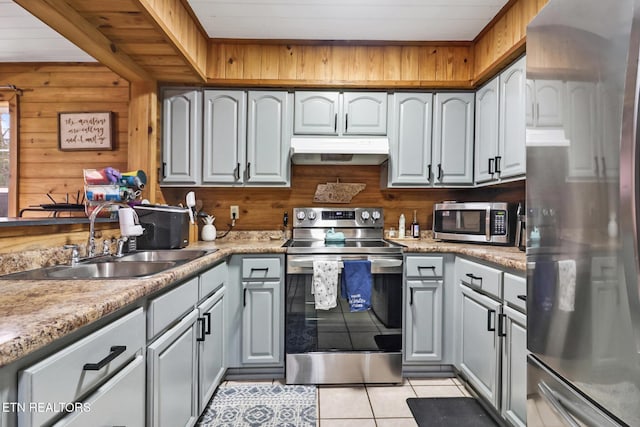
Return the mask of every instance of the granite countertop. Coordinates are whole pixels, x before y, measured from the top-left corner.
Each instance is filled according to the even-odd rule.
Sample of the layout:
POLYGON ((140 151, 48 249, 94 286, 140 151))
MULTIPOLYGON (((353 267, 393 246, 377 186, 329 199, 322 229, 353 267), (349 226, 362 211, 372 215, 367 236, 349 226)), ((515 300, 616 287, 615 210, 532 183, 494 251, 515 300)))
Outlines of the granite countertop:
MULTIPOLYGON (((217 251, 148 278, 120 280, 30 280, 0 281, 0 342, 0 368, 54 341, 169 285, 194 274, 233 254, 286 253, 284 238, 275 238, 281 235, 266 232, 258 236, 239 233, 229 238, 212 242, 199 242, 189 245, 188 249, 201 249, 217 251)), ((418 239, 404 239, 395 241, 406 246, 405 253, 454 253, 472 256, 510 268, 526 270, 525 254, 512 247, 481 246, 438 242, 428 238, 418 239)))

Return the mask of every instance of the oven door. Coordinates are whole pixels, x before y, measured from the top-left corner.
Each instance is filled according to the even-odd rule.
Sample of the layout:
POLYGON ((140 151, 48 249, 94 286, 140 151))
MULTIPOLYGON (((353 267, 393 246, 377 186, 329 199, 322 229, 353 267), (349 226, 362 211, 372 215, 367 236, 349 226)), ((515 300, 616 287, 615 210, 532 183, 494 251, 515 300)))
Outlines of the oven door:
POLYGON ((312 383, 319 384, 342 383, 391 382, 401 382, 402 311, 402 255, 328 255, 287 255, 286 308, 285 320, 286 324, 287 383, 312 383), (371 310, 351 313, 348 301, 338 296, 337 306, 329 310, 316 310, 312 292, 313 272, 313 261, 318 260, 346 261, 345 260, 368 259, 371 263, 371 310))

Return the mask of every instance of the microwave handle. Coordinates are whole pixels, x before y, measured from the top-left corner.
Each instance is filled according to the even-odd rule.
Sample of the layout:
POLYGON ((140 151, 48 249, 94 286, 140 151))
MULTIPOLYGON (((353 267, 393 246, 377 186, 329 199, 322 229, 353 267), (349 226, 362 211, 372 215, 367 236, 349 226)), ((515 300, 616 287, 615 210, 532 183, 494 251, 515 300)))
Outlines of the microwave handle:
POLYGON ((485 237, 487 242, 491 241, 491 231, 490 227, 491 221, 490 222, 491 208, 489 207, 486 208, 485 225, 485 237))

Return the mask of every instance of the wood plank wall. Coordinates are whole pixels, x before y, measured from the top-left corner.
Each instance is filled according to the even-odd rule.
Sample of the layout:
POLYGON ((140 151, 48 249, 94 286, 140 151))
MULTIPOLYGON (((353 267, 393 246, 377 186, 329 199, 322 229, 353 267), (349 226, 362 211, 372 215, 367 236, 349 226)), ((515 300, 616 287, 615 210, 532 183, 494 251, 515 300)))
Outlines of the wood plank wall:
POLYGON ((0 64, 0 84, 12 84, 24 90, 20 100, 19 163, 18 170, 19 194, 18 209, 50 202, 45 194, 50 193, 56 201, 63 202, 70 194, 70 202, 74 202, 78 191, 83 191, 83 168, 101 168, 109 165, 125 171, 127 166, 129 86, 128 82, 101 65, 87 64, 0 64), (113 151, 59 151, 58 146, 58 112, 111 111, 115 113, 115 146, 113 151))
POLYGON ((380 184, 381 166, 340 166, 292 165, 292 188, 281 189, 275 188, 162 188, 162 193, 167 202, 171 204, 184 203, 186 193, 190 190, 195 190, 196 198, 203 200, 204 211, 217 217, 216 224, 219 231, 225 230, 229 221, 229 205, 238 205, 240 209, 240 216, 235 229, 240 230, 278 229, 281 225, 284 211, 288 211, 292 223, 292 207, 324 206, 328 204, 312 203, 317 184, 340 181, 366 184, 365 190, 355 196, 350 204, 338 204, 334 206, 381 206, 385 209, 386 225, 397 227, 399 216, 403 212, 407 220, 407 226, 411 221, 413 210, 417 208, 419 222, 423 229, 431 229, 433 203, 447 200, 470 201, 499 201, 516 202, 524 200, 525 192, 525 181, 520 181, 494 186, 475 189, 381 189, 380 184))

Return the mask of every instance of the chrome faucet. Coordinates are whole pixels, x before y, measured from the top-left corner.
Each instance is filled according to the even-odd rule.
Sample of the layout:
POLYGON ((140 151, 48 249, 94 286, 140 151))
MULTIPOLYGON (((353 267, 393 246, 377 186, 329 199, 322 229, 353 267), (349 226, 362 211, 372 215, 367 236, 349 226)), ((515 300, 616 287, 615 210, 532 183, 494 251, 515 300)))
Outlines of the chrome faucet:
POLYGON ((127 208, 131 207, 127 203, 112 201, 105 201, 107 202, 102 202, 96 206, 89 216, 90 225, 89 236, 87 246, 87 258, 93 257, 96 255, 95 232, 95 221, 100 211, 107 206, 119 206, 127 208))

